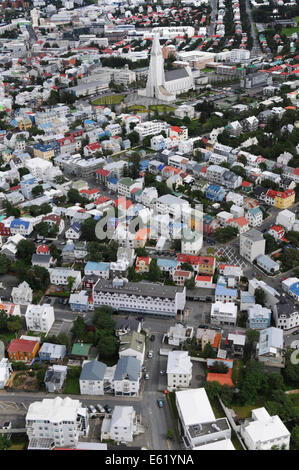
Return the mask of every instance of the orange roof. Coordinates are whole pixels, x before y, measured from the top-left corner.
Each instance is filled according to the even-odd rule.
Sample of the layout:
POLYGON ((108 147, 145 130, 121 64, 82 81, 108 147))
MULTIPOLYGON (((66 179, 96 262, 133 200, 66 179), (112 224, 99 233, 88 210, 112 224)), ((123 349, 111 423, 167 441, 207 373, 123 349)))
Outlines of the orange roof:
POLYGON ((214 339, 214 341, 212 345, 213 348, 217 348, 218 350, 221 340, 221 333, 216 333, 214 339))
POLYGON ((150 233, 150 229, 149 229, 145 227, 142 228, 137 232, 135 236, 135 240, 142 240, 146 239, 148 234, 150 233))
POLYGON ((212 373, 208 372, 207 377, 207 381, 210 382, 214 382, 212 381, 218 382, 221 386, 226 385, 232 387, 234 387, 234 384, 231 377, 232 375, 232 369, 229 369, 227 373, 225 374, 216 373, 212 373))

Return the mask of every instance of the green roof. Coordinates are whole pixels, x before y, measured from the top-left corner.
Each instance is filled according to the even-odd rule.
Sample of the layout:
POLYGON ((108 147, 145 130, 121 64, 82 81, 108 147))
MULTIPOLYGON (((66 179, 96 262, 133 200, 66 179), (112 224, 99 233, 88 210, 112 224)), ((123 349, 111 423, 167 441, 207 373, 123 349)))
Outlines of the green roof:
POLYGON ((135 181, 132 179, 128 177, 124 177, 126 178, 121 178, 119 181, 119 183, 124 185, 127 186, 132 186, 130 185, 134 184, 135 181))
POLYGON ((143 352, 145 344, 145 336, 142 334, 135 331, 131 332, 121 336, 120 341, 120 351, 122 351, 128 349, 132 349, 138 352, 143 352))
POLYGON ((88 356, 89 352, 90 349, 92 345, 90 344, 78 343, 74 343, 71 354, 73 355, 84 356, 88 356))

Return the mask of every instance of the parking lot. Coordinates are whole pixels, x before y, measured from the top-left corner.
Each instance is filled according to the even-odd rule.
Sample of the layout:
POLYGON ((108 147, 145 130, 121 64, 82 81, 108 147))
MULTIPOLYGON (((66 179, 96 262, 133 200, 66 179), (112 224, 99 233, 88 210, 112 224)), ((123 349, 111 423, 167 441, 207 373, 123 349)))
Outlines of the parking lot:
POLYGON ((51 329, 48 334, 50 336, 54 335, 56 336, 62 333, 69 335, 72 327, 72 321, 62 320, 64 321, 56 320, 53 325, 51 329))

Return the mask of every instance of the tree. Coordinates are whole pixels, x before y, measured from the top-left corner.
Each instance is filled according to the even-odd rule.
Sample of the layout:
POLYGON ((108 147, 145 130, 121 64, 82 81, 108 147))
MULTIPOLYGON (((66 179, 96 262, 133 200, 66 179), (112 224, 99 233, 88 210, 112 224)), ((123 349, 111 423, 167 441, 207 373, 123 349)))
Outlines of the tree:
POLYGON ((35 243, 31 240, 24 239, 19 242, 17 246, 17 256, 21 259, 27 261, 25 262, 30 262, 33 254, 36 250, 35 243))
POLYGON ((12 444, 11 440, 6 437, 6 435, 2 434, 0 434, 0 450, 7 450, 12 444))
POLYGON ((174 434, 172 429, 168 429, 168 431, 167 435, 168 439, 173 439, 174 438, 174 434))
POLYGON ((291 432, 291 449, 296 450, 298 450, 299 448, 299 425, 295 425, 297 426, 294 426, 291 432))
POLYGON ((203 357, 206 358, 215 358, 217 357, 216 353, 212 347, 210 343, 208 343, 204 346, 203 353, 203 357))
POLYGON ((139 141, 139 134, 135 131, 133 131, 127 135, 127 137, 130 141, 131 142, 131 146, 134 146, 138 145, 139 141))
POLYGON ((73 335, 73 337, 77 340, 83 340, 85 336, 86 332, 86 326, 82 317, 80 316, 79 315, 73 323, 73 326, 71 331, 73 335))
POLYGON ((16 316, 12 316, 8 318, 7 323, 7 327, 8 331, 13 332, 19 331, 22 327, 22 317, 16 316))
POLYGON ((265 378, 264 370, 264 366, 262 363, 254 361, 249 361, 246 366, 243 370, 243 375, 241 378, 239 388, 240 390, 239 395, 239 399, 242 404, 255 403, 258 397, 259 392, 262 388, 265 378))
POLYGON ((32 191, 32 195, 35 197, 43 193, 43 189, 42 185, 38 185, 34 187, 33 187, 32 191))
POLYGON ((95 228, 97 223, 93 218, 89 218, 82 223, 81 228, 81 240, 88 241, 95 241, 97 240, 95 232, 95 228))
POLYGON ((148 276, 147 276, 150 281, 157 282, 161 279, 162 273, 157 263, 157 259, 153 258, 155 259, 152 259, 150 265, 149 264, 149 269, 148 276))
POLYGON ((93 319, 93 323, 97 329, 105 331, 108 335, 113 335, 114 333, 115 322, 112 317, 113 309, 109 307, 103 306, 96 309, 95 308, 93 319))
POLYGON ((205 389, 208 396, 210 400, 217 398, 220 392, 222 387, 221 386, 218 382, 214 381, 210 381, 212 382, 206 382, 204 386, 205 389))
POLYGON ((65 333, 60 333, 57 337, 58 344, 65 345, 67 348, 68 349, 71 343, 69 336, 65 333))
POLYGON ((118 343, 117 338, 111 335, 107 336, 104 331, 100 333, 97 345, 98 351, 101 357, 105 358, 114 357, 117 352, 117 347, 118 343))
POLYGON ((72 189, 69 190, 67 194, 68 201, 73 204, 85 202, 85 201, 77 189, 72 188, 72 189))
POLYGON ((0 312, 0 331, 7 331, 7 315, 5 310, 1 309, 0 312))
POLYGON ((259 287, 260 288, 255 289, 254 296, 255 296, 255 300, 256 304, 260 304, 260 305, 264 306, 265 302, 265 293, 263 289, 259 287))
POLYGON ((9 270, 11 266, 11 260, 4 254, 0 254, 0 274, 6 274, 9 270))
POLYGON ((50 282, 50 276, 48 271, 46 268, 38 266, 33 266, 28 270, 27 271, 25 267, 25 272, 21 271, 21 275, 20 279, 21 281, 25 280, 30 286, 34 291, 43 291, 43 293, 48 286, 50 282))
POLYGON ((75 281, 75 278, 71 276, 69 276, 68 278, 67 276, 67 281, 68 291, 72 292, 71 291, 75 281))

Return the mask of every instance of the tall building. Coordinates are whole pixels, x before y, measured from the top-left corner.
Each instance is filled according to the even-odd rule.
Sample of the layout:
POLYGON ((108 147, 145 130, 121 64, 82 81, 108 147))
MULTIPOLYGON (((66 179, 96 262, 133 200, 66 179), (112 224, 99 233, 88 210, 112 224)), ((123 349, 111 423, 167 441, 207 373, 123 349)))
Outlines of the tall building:
POLYGON ((164 60, 159 40, 159 34, 155 34, 153 38, 150 60, 149 70, 146 88, 137 92, 142 96, 146 96, 152 98, 156 98, 163 101, 174 101, 176 98, 176 93, 183 93, 194 87, 194 82, 192 73, 190 67, 180 68, 170 71, 164 71, 164 60))
POLYGON ((265 244, 266 242, 262 234, 258 230, 252 229, 240 235, 240 255, 244 257, 248 261, 252 263, 259 255, 263 255, 265 252, 265 244))

